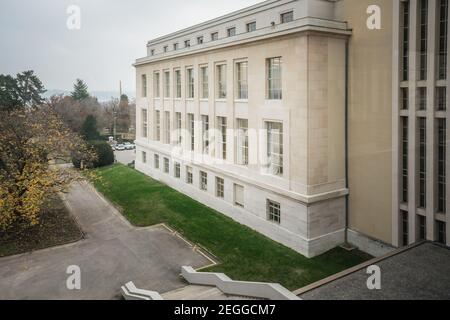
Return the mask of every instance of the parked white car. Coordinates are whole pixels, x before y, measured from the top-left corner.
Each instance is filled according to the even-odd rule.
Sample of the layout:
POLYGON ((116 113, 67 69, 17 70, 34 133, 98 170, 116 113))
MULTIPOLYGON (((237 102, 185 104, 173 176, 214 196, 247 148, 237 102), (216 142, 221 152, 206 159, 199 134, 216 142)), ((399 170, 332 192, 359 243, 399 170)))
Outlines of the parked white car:
POLYGON ((118 144, 117 146, 116 144, 115 150, 118 151, 122 151, 126 149, 124 145, 122 144, 118 144))

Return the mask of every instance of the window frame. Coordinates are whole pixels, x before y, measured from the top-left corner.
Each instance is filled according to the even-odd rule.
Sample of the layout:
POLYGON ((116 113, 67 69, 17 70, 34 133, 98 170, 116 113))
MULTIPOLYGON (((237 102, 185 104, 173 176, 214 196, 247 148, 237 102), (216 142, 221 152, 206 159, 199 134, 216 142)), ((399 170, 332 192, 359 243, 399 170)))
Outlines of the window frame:
POLYGON ((272 223, 281 224, 281 204, 278 202, 268 199, 266 199, 266 219, 272 223))
POLYGON ((282 56, 266 58, 266 100, 282 100, 282 56), (276 61, 278 64, 279 68, 274 67, 276 61), (278 83, 278 88, 277 86, 278 83))

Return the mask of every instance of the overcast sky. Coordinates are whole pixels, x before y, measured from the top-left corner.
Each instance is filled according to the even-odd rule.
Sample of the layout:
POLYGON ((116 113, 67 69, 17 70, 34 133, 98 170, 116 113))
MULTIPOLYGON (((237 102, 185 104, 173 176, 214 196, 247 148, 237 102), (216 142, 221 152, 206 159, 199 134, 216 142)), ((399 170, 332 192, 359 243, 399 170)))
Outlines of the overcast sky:
POLYGON ((90 91, 103 91, 118 90, 118 84, 121 79, 125 91, 135 91, 134 69, 131 65, 135 59, 146 55, 146 42, 151 39, 242 8, 260 2, 259 0, 86 0, 0 0, 0 74, 12 74, 31 69, 37 73, 47 89, 57 89, 70 90, 76 77, 86 81, 90 91), (69 30, 66 25, 69 15, 65 12, 70 5, 77 5, 81 10, 81 30, 69 30))

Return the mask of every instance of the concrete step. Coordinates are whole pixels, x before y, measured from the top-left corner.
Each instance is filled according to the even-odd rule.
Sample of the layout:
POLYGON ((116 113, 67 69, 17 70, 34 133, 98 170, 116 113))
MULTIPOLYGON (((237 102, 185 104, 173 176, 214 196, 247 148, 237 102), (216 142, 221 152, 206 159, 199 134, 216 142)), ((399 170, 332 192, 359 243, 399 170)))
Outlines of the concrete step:
POLYGON ((168 300, 245 300, 250 298, 245 297, 235 296, 230 296, 226 295, 216 287, 209 286, 193 285, 189 285, 184 287, 162 294, 163 299, 168 300))

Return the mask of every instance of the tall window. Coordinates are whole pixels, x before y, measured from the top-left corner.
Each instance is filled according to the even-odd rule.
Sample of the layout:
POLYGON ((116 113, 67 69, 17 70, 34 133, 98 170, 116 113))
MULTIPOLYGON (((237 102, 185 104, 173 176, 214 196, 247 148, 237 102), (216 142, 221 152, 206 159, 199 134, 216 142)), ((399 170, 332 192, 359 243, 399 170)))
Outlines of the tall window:
POLYGON ((154 72, 154 96, 155 98, 159 98, 160 96, 160 75, 157 71, 155 74, 154 72))
POLYGON ((148 120, 147 115, 147 111, 146 109, 142 109, 141 115, 142 127, 142 137, 146 138, 148 135, 148 131, 147 122, 148 120))
POLYGON ((282 92, 281 69, 281 65, 282 61, 280 57, 276 57, 278 58, 273 58, 267 59, 267 99, 282 99, 282 92))
POLYGON ((419 87, 418 89, 417 87, 418 93, 418 110, 426 110, 427 94, 427 88, 425 87, 419 87))
POLYGON ((408 240, 408 224, 409 226, 408 219, 408 212, 406 211, 401 210, 400 212, 401 214, 401 220, 402 238, 402 245, 404 246, 408 245, 409 241, 408 240))
POLYGON ((181 145, 182 140, 182 136, 181 125, 182 125, 181 112, 175 112, 175 123, 174 121, 175 126, 177 139, 176 140, 177 145, 181 145))
POLYGON ((204 154, 208 154, 209 150, 209 116, 207 115, 203 115, 201 116, 202 124, 202 151, 204 154))
POLYGON ((426 207, 426 118, 422 117, 418 119, 419 135, 419 207, 424 208, 426 207))
POLYGON ((169 159, 165 157, 164 156, 163 162, 164 160, 164 173, 169 173, 169 159))
POLYGON ((215 41, 218 40, 218 32, 213 32, 215 33, 211 33, 211 41, 215 41))
POLYGON ((191 184, 193 183, 193 172, 192 167, 186 166, 186 183, 191 184))
POLYGON ((181 173, 180 164, 181 163, 175 162, 174 167, 174 174, 175 178, 179 178, 181 177, 181 173))
POLYGON ((408 117, 401 117, 401 143, 402 157, 401 172, 402 188, 401 186, 402 192, 402 202, 408 202, 408 117))
POLYGON ((192 68, 188 68, 187 71, 187 82, 186 80, 187 86, 187 93, 188 93, 187 97, 192 99, 193 97, 194 99, 194 73, 192 68))
POLYGON ((401 88, 401 109, 406 110, 408 109, 409 105, 409 95, 408 97, 409 92, 408 88, 401 88))
POLYGON ((242 185, 234 184, 234 203, 235 205, 240 207, 244 207, 244 188, 242 185))
POLYGON ((224 198, 224 179, 219 177, 216 177, 216 197, 220 198, 224 198))
POLYGON ((141 96, 143 97, 147 97, 147 77, 144 73, 143 75, 141 75, 142 94, 141 96))
POLYGON ((175 70, 175 98, 181 98, 181 71, 179 70, 175 70))
POLYGON ((155 169, 159 169, 160 163, 159 156, 158 154, 154 154, 154 165, 155 169))
POLYGON ((402 46, 401 50, 402 54, 402 68, 401 66, 402 74, 402 80, 404 81, 408 80, 409 54, 409 9, 410 5, 409 0, 401 2, 402 22, 402 31, 401 29, 402 37, 402 46))
POLYGON ((142 151, 142 155, 141 153, 142 157, 142 162, 145 163, 147 162, 147 155, 145 151, 142 151))
POLYGON ((165 53, 168 52, 168 46, 167 45, 163 47, 163 50, 165 53))
POLYGON ((165 111, 164 113, 165 115, 164 132, 165 132, 164 137, 164 142, 168 144, 170 143, 170 134, 171 130, 170 125, 170 113, 169 111, 165 111))
POLYGON ((189 141, 189 147, 191 151, 194 151, 195 145, 195 136, 194 138, 195 127, 194 114, 190 113, 187 114, 188 122, 188 129, 190 138, 189 141))
POLYGON ((236 28, 234 27, 227 29, 227 36, 230 37, 235 36, 236 34, 236 28))
POLYGON ((281 214, 280 203, 267 199, 266 204, 267 219, 270 221, 274 222, 279 224, 281 221, 281 214))
POLYGON ((246 119, 237 119, 237 145, 236 143, 237 149, 237 164, 242 165, 247 165, 248 163, 248 120, 246 119))
POLYGON ((269 172, 270 174, 279 175, 283 175, 283 126, 281 122, 266 122, 267 138, 267 152, 269 172))
POLYGON ((166 98, 170 98, 170 75, 169 71, 165 71, 164 74, 164 97, 166 98))
POLYGON ((439 0, 438 6, 439 10, 439 28, 438 51, 438 79, 447 79, 447 56, 448 34, 448 0, 439 0))
POLYGON ((247 99, 248 97, 248 62, 239 62, 236 64, 237 74, 237 95, 238 99, 247 99))
POLYGON ((207 173, 203 171, 200 171, 200 189, 204 191, 207 191, 207 173))
POLYGON ((426 240, 426 217, 421 215, 419 215, 418 218, 418 224, 419 236, 419 240, 426 240))
POLYGON ((178 50, 179 43, 178 45, 178 43, 174 43, 173 46, 174 51, 178 50))
POLYGON ((436 98, 437 110, 440 111, 444 111, 447 109, 446 106, 447 103, 446 98, 446 87, 436 87, 436 98))
POLYGON ((420 56, 419 63, 419 80, 426 80, 427 76, 427 43, 428 21, 428 0, 420 0, 420 14, 419 29, 420 27, 419 34, 419 52, 420 56))
POLYGON ((251 22, 246 24, 246 28, 247 32, 252 32, 256 30, 256 22, 254 21, 255 22, 251 22))
POLYGON ((445 222, 441 221, 436 221, 436 230, 437 236, 436 238, 437 242, 441 243, 442 244, 446 244, 446 226, 445 222))
POLYGON ((218 153, 219 157, 224 160, 226 159, 227 149, 227 118, 225 117, 217 117, 218 129, 220 133, 220 136, 218 140, 219 145, 218 146, 218 153))
POLYGON ((161 111, 157 110, 155 112, 155 139, 156 141, 160 141, 161 139, 161 125, 160 112, 161 111))
POLYGON ((216 78, 217 86, 217 97, 220 99, 225 99, 226 97, 226 64, 216 65, 217 74, 216 78))
POLYGON ((280 16, 280 21, 281 23, 285 23, 293 21, 293 11, 289 11, 289 12, 282 13, 280 16))
POLYGON ((444 213, 446 212, 446 119, 442 118, 438 119, 437 146, 437 175, 438 207, 438 211, 444 213))
POLYGON ((201 80, 202 96, 201 94, 202 99, 208 99, 209 95, 208 76, 208 68, 207 66, 203 66, 200 68, 201 72, 201 80))

